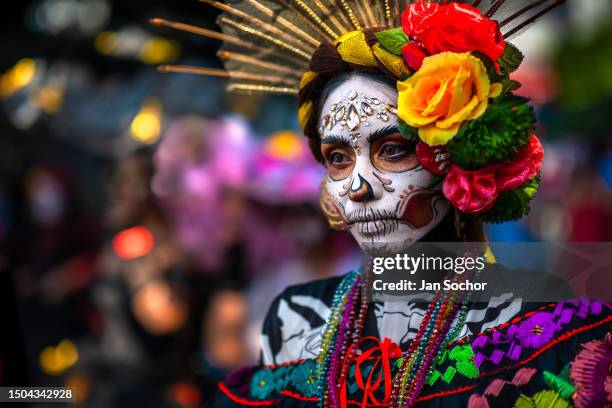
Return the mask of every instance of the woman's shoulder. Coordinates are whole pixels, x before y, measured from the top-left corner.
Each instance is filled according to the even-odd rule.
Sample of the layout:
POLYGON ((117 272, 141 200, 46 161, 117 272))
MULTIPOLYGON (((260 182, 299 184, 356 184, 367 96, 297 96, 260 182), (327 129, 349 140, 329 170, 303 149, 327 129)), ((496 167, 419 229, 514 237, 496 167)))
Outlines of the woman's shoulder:
POLYGON ((314 280, 299 284, 289 286, 282 291, 279 297, 284 298, 290 298, 294 296, 306 296, 315 297, 322 300, 327 300, 332 298, 335 291, 339 284, 345 277, 354 272, 351 271, 342 275, 335 276, 314 280))
POLYGON ((285 309, 289 307, 299 311, 300 315, 305 313, 310 309, 321 314, 323 310, 328 309, 331 305, 334 294, 339 285, 346 277, 356 272, 350 272, 342 275, 319 279, 286 287, 281 293, 276 296, 272 302, 267 314, 266 321, 277 318, 279 313, 279 309, 285 309))
POLYGON ((282 363, 293 360, 317 357, 319 350, 322 330, 329 316, 334 295, 341 282, 352 273, 344 275, 316 280, 310 282, 287 287, 272 303, 263 324, 261 340, 262 352, 262 361, 267 364, 282 363))

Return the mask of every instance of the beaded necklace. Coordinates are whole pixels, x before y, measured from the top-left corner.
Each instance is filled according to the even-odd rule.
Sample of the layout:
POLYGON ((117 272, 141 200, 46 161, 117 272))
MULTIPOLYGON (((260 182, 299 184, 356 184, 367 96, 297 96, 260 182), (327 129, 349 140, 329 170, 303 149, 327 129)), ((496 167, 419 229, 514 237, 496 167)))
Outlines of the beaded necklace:
MULTIPOLYGON (((317 380, 319 395, 319 406, 323 408, 332 407, 347 407, 346 396, 340 392, 341 384, 345 383, 350 365, 359 351, 359 344, 368 309, 369 297, 369 283, 370 273, 361 274, 357 271, 353 271, 344 277, 337 289, 332 300, 331 313, 323 333, 321 352, 317 360, 317 380)), ((431 301, 420 325, 417 334, 399 362, 399 369, 393 378, 390 396, 385 402, 391 407, 412 407, 426 381, 431 374, 436 362, 444 351, 445 345, 454 340, 465 323, 471 292, 460 304, 457 292, 447 292, 437 291, 431 301), (452 322, 456 320, 457 324, 451 329, 452 322)), ((454 280, 461 279, 456 274, 454 280)))

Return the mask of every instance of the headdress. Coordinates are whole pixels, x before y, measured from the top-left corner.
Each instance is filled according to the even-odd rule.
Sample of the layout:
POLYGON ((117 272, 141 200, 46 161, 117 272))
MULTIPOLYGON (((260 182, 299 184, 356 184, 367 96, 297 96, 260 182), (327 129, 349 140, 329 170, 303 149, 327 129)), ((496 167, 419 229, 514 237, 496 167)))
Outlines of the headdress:
POLYGON ((211 0, 200 0, 223 10, 218 22, 222 29, 221 33, 185 24, 154 18, 154 24, 167 26, 221 40, 224 44, 218 53, 227 70, 177 66, 159 67, 163 72, 183 72, 230 77, 229 91, 294 94, 299 96, 299 121, 316 157, 320 159, 318 114, 320 98, 328 81, 343 72, 354 71, 383 73, 397 81, 398 96, 397 113, 401 135, 415 142, 417 155, 422 166, 434 173, 444 176, 443 193, 457 210, 488 222, 501 222, 521 218, 529 209, 529 202, 537 189, 543 150, 535 134, 535 115, 527 100, 511 93, 521 85, 508 77, 519 66, 524 56, 508 40, 554 8, 563 4, 565 0, 467 0, 463 1, 335 0, 244 0, 228 3, 211 0))

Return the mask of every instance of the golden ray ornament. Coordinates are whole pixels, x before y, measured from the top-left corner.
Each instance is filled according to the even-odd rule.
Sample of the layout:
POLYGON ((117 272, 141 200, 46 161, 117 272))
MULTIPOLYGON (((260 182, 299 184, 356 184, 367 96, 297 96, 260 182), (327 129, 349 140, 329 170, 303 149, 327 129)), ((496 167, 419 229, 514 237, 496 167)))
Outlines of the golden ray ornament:
MULTIPOLYGON (((185 23, 156 18, 151 20, 152 24, 195 34, 223 42, 218 54, 224 65, 227 73, 221 74, 219 70, 202 67, 163 66, 159 68, 161 72, 174 72, 227 77, 229 81, 228 90, 247 93, 268 93, 297 94, 300 87, 300 78, 308 69, 310 59, 321 43, 335 45, 338 39, 353 31, 373 28, 382 29, 401 27, 401 14, 407 5, 416 1, 386 0, 240 0, 236 1, 198 0, 222 11, 217 21, 222 32, 185 23)), ((477 7, 488 17, 499 22, 505 40, 520 33, 542 16, 566 1, 563 0, 465 0, 460 2, 477 7)), ((448 0, 431 0, 440 3, 448 3, 448 0)))

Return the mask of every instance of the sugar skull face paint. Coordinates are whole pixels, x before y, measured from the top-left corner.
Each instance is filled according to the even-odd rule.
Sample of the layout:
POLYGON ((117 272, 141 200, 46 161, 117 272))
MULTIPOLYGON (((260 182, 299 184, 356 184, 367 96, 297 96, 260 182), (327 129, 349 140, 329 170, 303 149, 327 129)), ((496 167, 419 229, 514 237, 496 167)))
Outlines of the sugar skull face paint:
POLYGON ((395 104, 397 100, 397 90, 365 75, 353 75, 329 93, 323 104, 319 121, 322 153, 328 172, 325 186, 334 206, 347 224, 351 233, 363 249, 367 250, 370 244, 383 243, 391 245, 394 250, 405 248, 431 231, 446 215, 451 206, 441 193, 441 179, 424 169, 418 162, 415 151, 415 143, 402 137, 399 132, 395 104))

